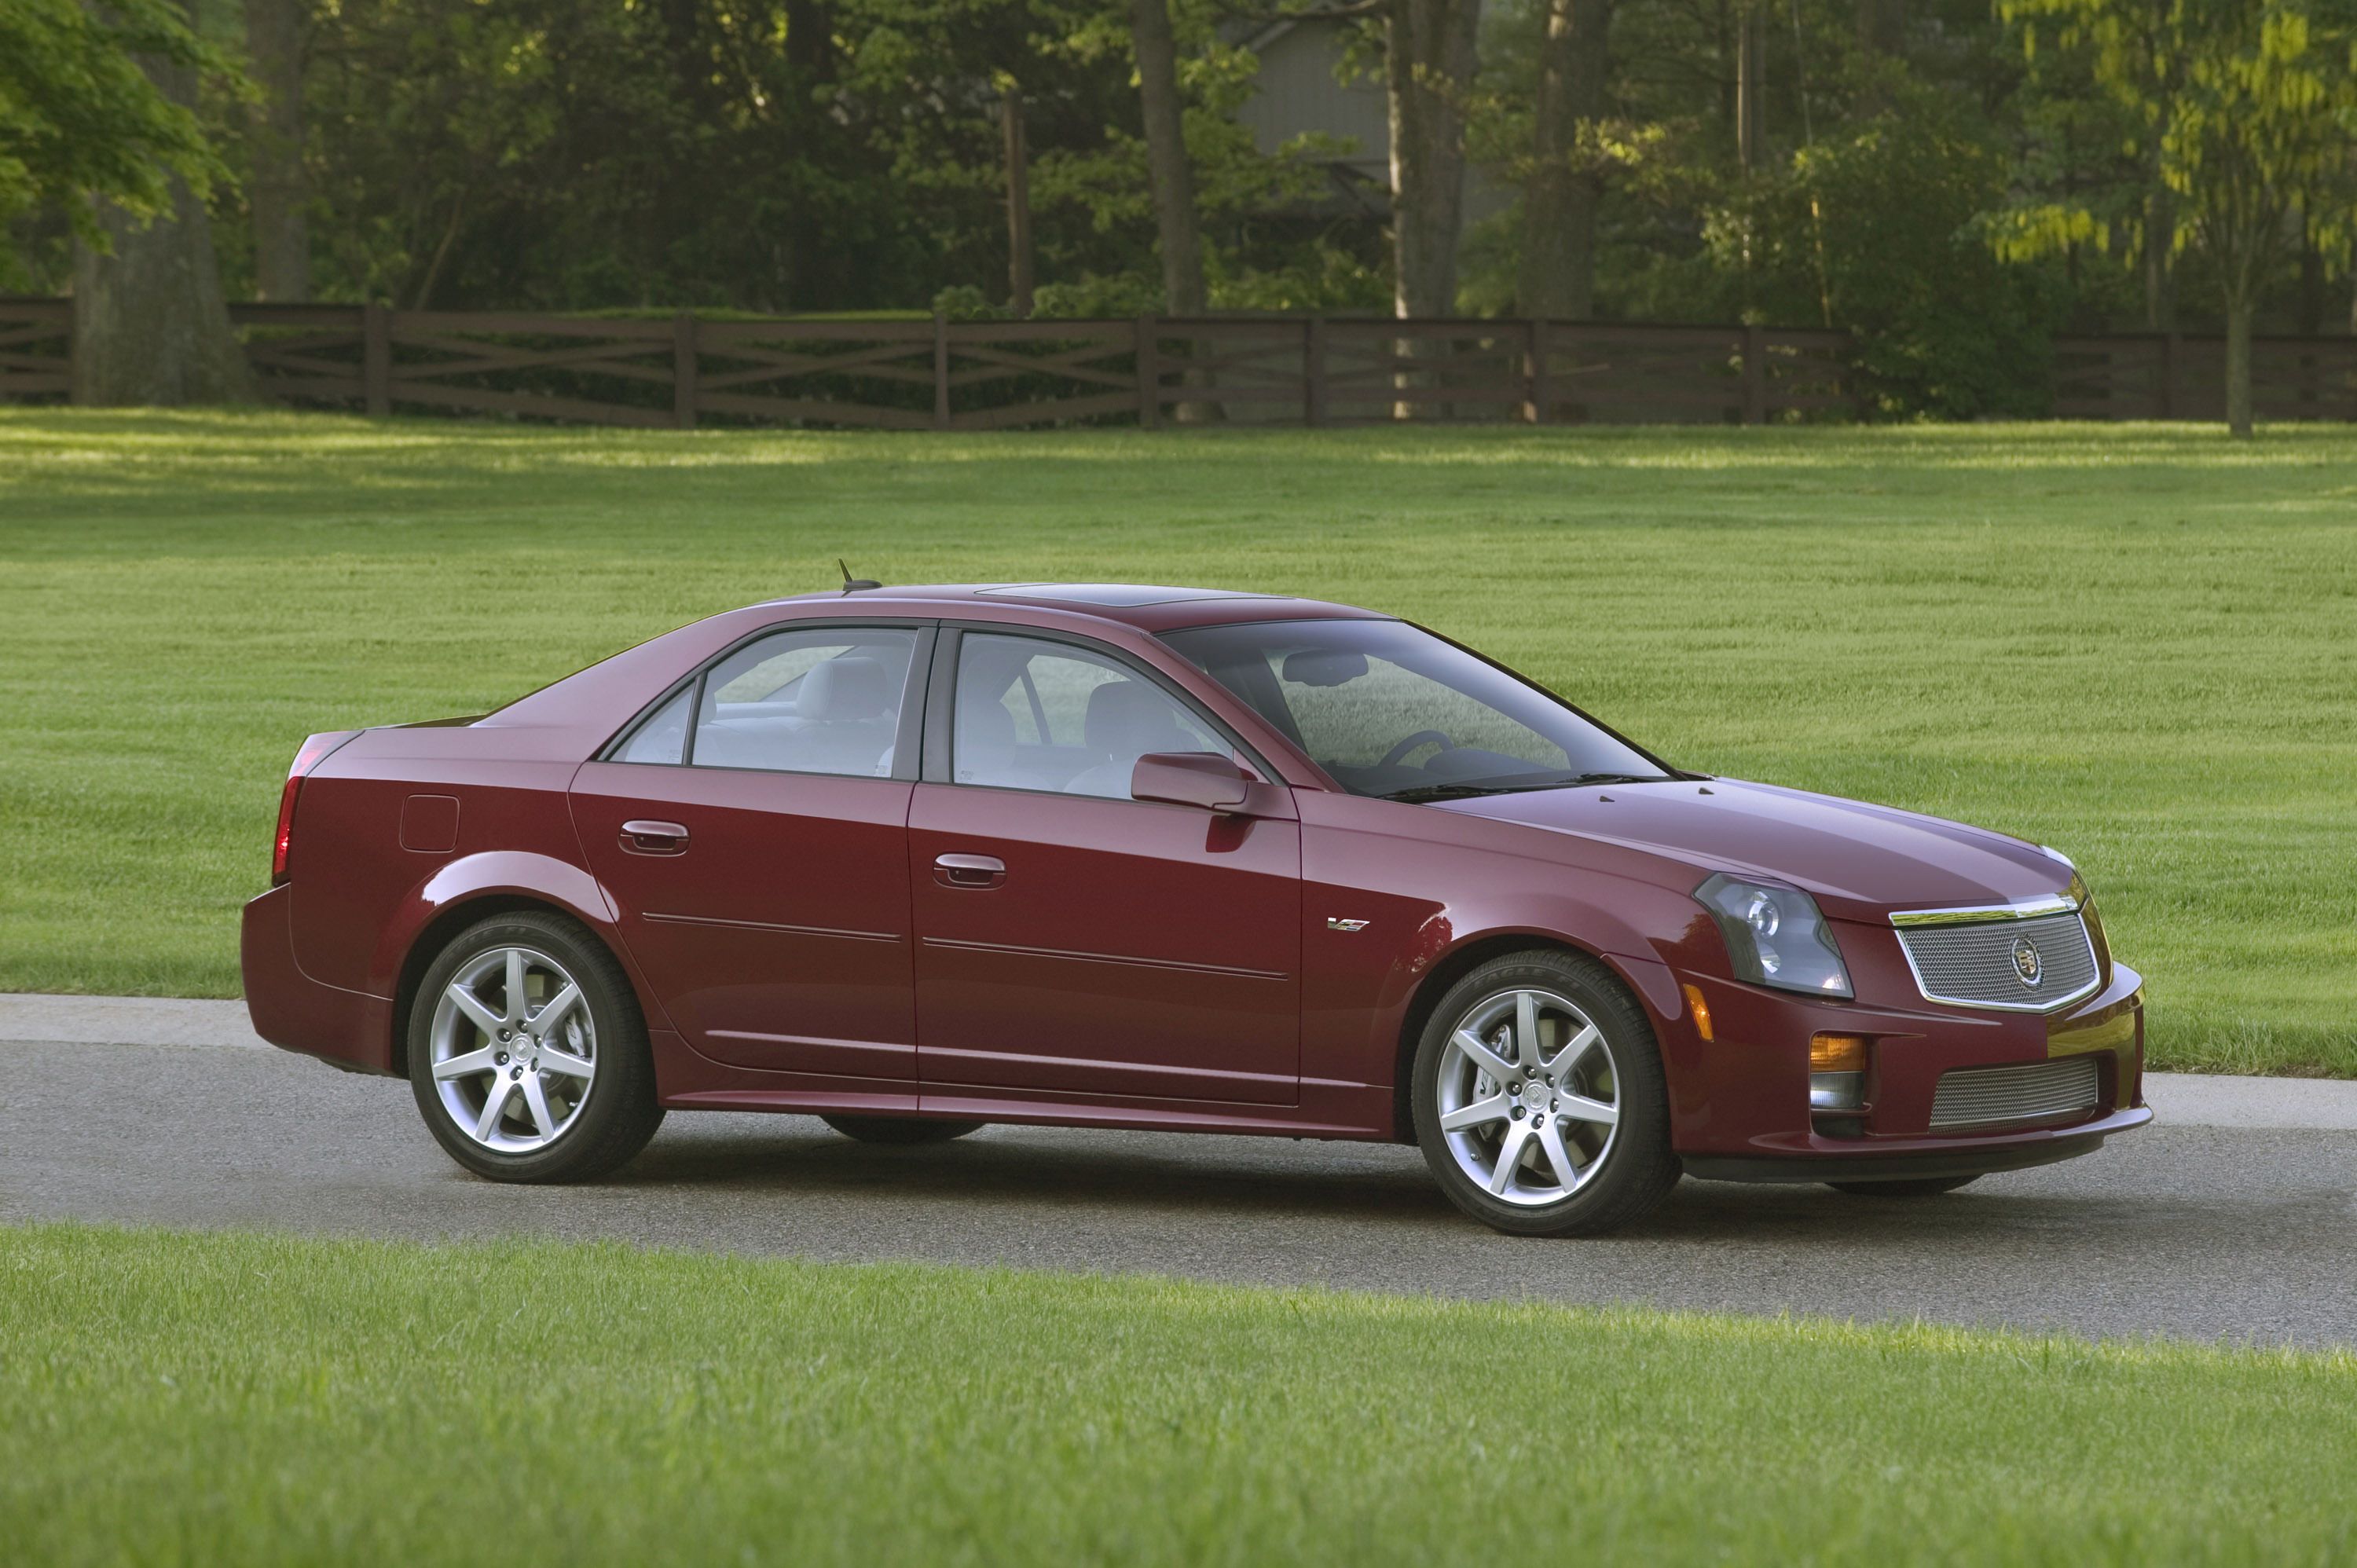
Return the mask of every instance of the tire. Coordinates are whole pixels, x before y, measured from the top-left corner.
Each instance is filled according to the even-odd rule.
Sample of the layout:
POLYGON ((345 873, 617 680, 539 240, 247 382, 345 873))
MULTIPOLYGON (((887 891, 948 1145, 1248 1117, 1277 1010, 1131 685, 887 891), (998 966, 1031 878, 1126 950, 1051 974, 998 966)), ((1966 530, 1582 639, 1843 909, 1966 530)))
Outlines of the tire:
POLYGON ((1853 1196, 1883 1198, 1922 1198, 1939 1196, 1960 1188, 1978 1179, 1976 1175, 1954 1176, 1882 1180, 1840 1181, 1824 1184, 1834 1190, 1853 1196))
POLYGON ((1670 1146, 1665 1075, 1643 1011, 1610 971, 1590 958, 1552 950, 1532 950, 1484 962, 1449 988, 1432 1013, 1415 1055, 1412 1101, 1418 1144, 1443 1191, 1466 1213, 1504 1233, 1527 1236, 1593 1236, 1630 1224, 1653 1209, 1678 1180, 1682 1166, 1670 1146), (1486 1049, 1487 1066, 1458 1040, 1467 1032, 1483 1045, 1502 1038, 1505 1053, 1486 1049), (1503 1174, 1498 1169, 1509 1138, 1515 1139, 1516 1160, 1503 1174), (1500 1079, 1490 1070, 1525 1069, 1535 1058, 1542 1070, 1500 1079), (1567 1192, 1557 1156, 1575 1166, 1567 1192))
POLYGON ((554 914, 525 912, 490 917, 457 935, 427 968, 412 1004, 407 1030, 411 1084, 420 1111, 437 1143, 462 1166, 491 1180, 518 1183, 562 1183, 592 1180, 620 1167, 642 1149, 662 1122, 646 1029, 630 983, 609 951, 578 922, 554 914), (552 1009, 562 1015, 544 1036, 535 1029, 552 1009), (473 1071, 450 1071, 452 1062, 476 1063, 473 1071))
POLYGON ((946 1143, 979 1130, 984 1122, 912 1118, 823 1114, 821 1120, 842 1135, 863 1143, 885 1145, 919 1145, 946 1143))

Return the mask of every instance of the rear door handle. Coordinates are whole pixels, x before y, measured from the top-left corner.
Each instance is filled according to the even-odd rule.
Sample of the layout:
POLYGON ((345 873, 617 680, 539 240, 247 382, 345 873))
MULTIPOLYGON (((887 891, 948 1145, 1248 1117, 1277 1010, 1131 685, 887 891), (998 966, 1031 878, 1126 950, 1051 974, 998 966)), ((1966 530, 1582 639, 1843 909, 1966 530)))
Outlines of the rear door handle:
POLYGON ((946 887, 977 889, 997 887, 1006 881, 1006 868, 1004 862, 993 856, 964 854, 943 854, 934 861, 934 879, 946 887))
POLYGON ((627 853, 647 855, 675 855, 683 854, 688 846, 689 833, 686 827, 679 823, 655 821, 635 820, 622 823, 619 838, 620 847, 627 853))

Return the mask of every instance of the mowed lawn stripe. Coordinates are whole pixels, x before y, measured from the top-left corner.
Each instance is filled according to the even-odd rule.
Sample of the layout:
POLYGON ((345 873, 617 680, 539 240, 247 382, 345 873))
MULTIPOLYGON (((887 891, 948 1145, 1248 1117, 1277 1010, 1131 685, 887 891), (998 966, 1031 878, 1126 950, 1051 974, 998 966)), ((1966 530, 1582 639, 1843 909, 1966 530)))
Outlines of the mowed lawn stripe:
POLYGON ((2357 1541, 2345 1478, 2357 1467, 2357 1363, 2346 1356, 1522 1305, 1484 1305, 904 1265, 817 1265, 550 1244, 419 1245, 46 1227, 0 1230, 0 1535, 23 1563, 1366 1563, 1915 1561, 2083 1563, 2345 1562, 2357 1541))
POLYGON ((1946 813, 2063 847, 2087 870, 2121 955, 2150 975, 2152 1058, 2164 1068, 2357 1074, 2357 431, 2279 428, 2244 446, 2205 430, 2073 425, 1825 429, 1066 433, 985 436, 606 432, 278 413, 165 414, 0 410, 0 812, 13 837, 0 898, 0 989, 234 995, 236 906, 262 885, 279 778, 308 730, 479 712, 650 634, 754 598, 826 586, 837 556, 887 581, 1104 579, 1205 583, 1341 598, 1415 618, 1517 664, 1684 766, 1946 813))

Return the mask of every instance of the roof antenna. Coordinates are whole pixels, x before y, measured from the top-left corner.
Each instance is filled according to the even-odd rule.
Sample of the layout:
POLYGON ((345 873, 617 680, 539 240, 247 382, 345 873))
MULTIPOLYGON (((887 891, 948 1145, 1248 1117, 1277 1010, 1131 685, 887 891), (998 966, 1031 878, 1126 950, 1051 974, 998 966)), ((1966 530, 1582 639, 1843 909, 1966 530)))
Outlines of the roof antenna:
POLYGON ((877 589, 883 585, 879 581, 863 578, 854 578, 849 572, 847 565, 842 558, 838 558, 838 565, 843 576, 842 591, 846 594, 856 591, 877 589))

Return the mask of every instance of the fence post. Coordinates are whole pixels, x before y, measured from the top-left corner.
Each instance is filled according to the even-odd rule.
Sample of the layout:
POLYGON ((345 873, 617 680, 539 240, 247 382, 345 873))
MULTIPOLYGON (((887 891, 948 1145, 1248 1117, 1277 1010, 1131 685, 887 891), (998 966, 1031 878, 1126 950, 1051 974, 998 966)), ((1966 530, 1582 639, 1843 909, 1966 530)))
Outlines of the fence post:
POLYGON ((952 424, 950 394, 950 350, 946 314, 937 310, 934 315, 934 392, 935 395, 933 425, 936 430, 949 430, 952 424))
POLYGON ((2179 336, 2173 330, 2163 335, 2159 347, 2159 362, 2158 379, 2158 417, 2164 421, 2175 418, 2176 401, 2175 394, 2179 348, 2179 336))
POLYGON ((1134 356, 1135 368, 1138 423, 1142 428, 1153 429, 1158 427, 1160 413, 1160 367, 1158 354, 1158 321, 1153 315, 1139 315, 1134 321, 1134 356))
POLYGON ((1552 399, 1550 358, 1551 345, 1547 320, 1539 317, 1529 321, 1525 374, 1527 382, 1528 421, 1536 425, 1550 422, 1552 399))
POLYGON ((697 423, 697 396, 698 350, 696 320, 692 311, 682 310, 675 316, 673 339, 674 422, 676 428, 693 430, 697 423))
POLYGON ((1765 424, 1767 410, 1767 395, 1763 330, 1755 324, 1746 324, 1742 342, 1743 423, 1755 425, 1765 424))
POLYGON ((390 312, 382 301, 371 300, 362 306, 363 387, 365 411, 370 417, 385 417, 391 413, 391 333, 390 312))
POLYGON ((1305 323, 1303 379, 1304 424, 1313 428, 1324 427, 1329 422, 1328 356, 1327 322, 1323 315, 1313 313, 1305 323))

